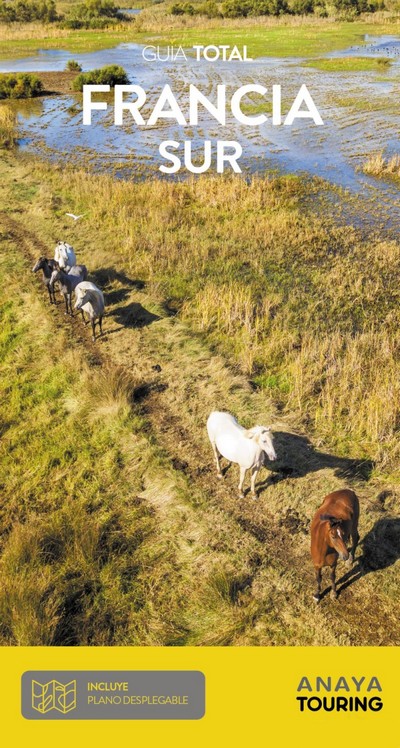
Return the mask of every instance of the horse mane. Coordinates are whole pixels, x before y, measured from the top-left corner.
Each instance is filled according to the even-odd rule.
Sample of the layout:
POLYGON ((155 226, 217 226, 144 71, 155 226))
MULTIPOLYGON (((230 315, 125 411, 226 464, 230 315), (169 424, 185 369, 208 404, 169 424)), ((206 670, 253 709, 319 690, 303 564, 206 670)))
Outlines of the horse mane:
POLYGON ((270 433, 270 428, 264 426, 258 425, 255 426, 249 429, 245 430, 244 435, 248 438, 253 439, 267 432, 270 433))
POLYGON ((339 525, 342 521, 342 519, 328 514, 321 514, 319 518, 320 518, 321 521, 329 521, 330 525, 333 526, 339 525))
POLYGON ((83 299, 86 299, 85 303, 90 302, 93 306, 98 307, 98 305, 103 306, 103 300, 99 293, 98 293, 93 289, 78 289, 80 297, 80 301, 83 301, 83 299))

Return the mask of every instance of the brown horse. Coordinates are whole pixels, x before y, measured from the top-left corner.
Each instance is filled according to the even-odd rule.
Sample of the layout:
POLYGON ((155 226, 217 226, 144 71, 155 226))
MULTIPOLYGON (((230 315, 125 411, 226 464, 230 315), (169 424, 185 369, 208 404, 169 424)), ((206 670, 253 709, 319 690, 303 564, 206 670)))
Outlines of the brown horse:
POLYGON ((348 562, 350 568, 353 562, 355 552, 359 539, 358 529, 359 503, 357 496, 352 490, 345 489, 330 493, 326 497, 314 516, 311 526, 311 554, 316 574, 317 589, 312 598, 318 603, 321 597, 321 589, 322 569, 325 565, 330 567, 332 588, 331 595, 333 599, 337 598, 336 582, 335 577, 338 558, 348 562), (352 548, 350 554, 346 545, 350 536, 352 540, 352 548))

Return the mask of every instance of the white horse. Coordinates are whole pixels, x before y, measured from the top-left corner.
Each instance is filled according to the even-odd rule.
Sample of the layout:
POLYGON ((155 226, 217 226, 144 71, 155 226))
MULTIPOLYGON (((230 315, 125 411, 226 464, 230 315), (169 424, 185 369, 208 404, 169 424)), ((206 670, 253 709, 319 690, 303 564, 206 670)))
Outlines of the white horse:
POLYGON ((67 271, 76 265, 76 256, 74 250, 72 246, 65 242, 58 241, 55 249, 54 256, 54 260, 59 264, 60 268, 67 271))
POLYGON ((216 462, 218 477, 223 477, 220 465, 220 456, 239 465, 240 469, 239 492, 239 497, 244 498, 243 487, 246 471, 251 468, 251 490, 253 497, 257 498, 255 484, 258 473, 264 462, 264 453, 272 461, 276 459, 276 454, 274 449, 272 435, 269 428, 262 426, 256 426, 247 430, 242 427, 230 413, 213 411, 207 421, 207 431, 213 450, 216 462))
POLYGON ((88 315, 92 326, 92 339, 95 340, 95 328, 96 320, 98 320, 100 331, 100 335, 102 335, 102 323, 105 307, 104 297, 102 291, 92 282, 85 281, 78 284, 75 289, 75 294, 76 298, 75 309, 81 310, 82 317, 86 325, 84 314, 85 311, 88 315))

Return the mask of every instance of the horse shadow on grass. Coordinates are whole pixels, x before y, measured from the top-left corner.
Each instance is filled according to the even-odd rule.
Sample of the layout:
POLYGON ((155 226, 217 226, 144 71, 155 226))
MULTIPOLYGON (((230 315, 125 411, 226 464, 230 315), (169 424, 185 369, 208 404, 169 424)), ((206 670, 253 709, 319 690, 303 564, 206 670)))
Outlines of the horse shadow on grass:
POLYGON ((114 268, 110 267, 111 268, 104 268, 98 269, 91 273, 95 283, 102 287, 106 287, 112 283, 117 282, 124 286, 126 286, 131 289, 142 290, 144 289, 145 285, 144 281, 137 279, 133 279, 128 276, 122 271, 118 271, 114 268))
MULTIPOLYGON (((96 284, 103 290, 106 307, 112 307, 125 301, 130 295, 133 290, 143 290, 145 286, 144 281, 129 278, 126 274, 113 268, 102 268, 93 272, 91 276, 96 284), (107 290, 109 286, 115 282, 120 283, 122 287, 107 290)), ((120 306, 114 309, 110 309, 109 316, 117 322, 121 326, 106 333, 109 334, 117 332, 122 328, 139 328, 144 327, 160 319, 160 317, 144 308, 139 302, 133 302, 124 306, 120 306)))
POLYGON ((90 273, 94 283, 103 290, 106 306, 111 306, 117 303, 120 303, 126 299, 133 290, 144 290, 145 284, 142 280, 129 278, 126 274, 113 268, 102 268, 90 273), (121 288, 107 290, 112 283, 117 283, 121 284, 121 288))
POLYGON ((259 486, 259 490, 262 490, 272 483, 277 483, 288 478, 299 478, 313 472, 328 468, 334 470, 336 476, 348 481, 353 480, 362 480, 367 481, 370 477, 373 466, 373 461, 340 457, 320 451, 313 446, 307 437, 286 432, 273 431, 274 445, 278 460, 272 462, 266 457, 264 463, 269 472, 268 476, 259 486))
POLYGON ((120 327, 131 328, 141 328, 149 325, 162 318, 151 312, 145 308, 138 302, 133 302, 127 305, 119 307, 111 312, 112 318, 122 326, 120 327))
MULTIPOLYGON (((365 536, 358 546, 362 548, 362 555, 357 558, 354 565, 350 570, 337 580, 338 595, 339 594, 363 577, 371 573, 388 568, 397 562, 400 558, 400 518, 388 518, 384 517, 376 521, 373 527, 365 536)), ((325 594, 330 591, 326 589, 325 594)))
MULTIPOLYGON (((371 573, 388 568, 396 563, 400 558, 400 518, 381 518, 375 522, 373 527, 360 542, 358 548, 362 547, 362 554, 357 557, 357 550, 355 562, 352 568, 340 577, 336 581, 338 595, 365 576, 371 573)), ((321 594, 321 600, 331 592, 331 586, 327 586, 321 594)))

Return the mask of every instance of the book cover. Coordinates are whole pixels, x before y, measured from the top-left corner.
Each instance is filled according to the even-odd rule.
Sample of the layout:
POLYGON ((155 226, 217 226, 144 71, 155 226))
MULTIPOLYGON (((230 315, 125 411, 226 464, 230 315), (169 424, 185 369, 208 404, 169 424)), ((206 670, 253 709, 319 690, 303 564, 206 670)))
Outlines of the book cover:
POLYGON ((379 741, 396 748, 400 546, 399 481, 400 366, 399 309, 399 95, 400 9, 395 0, 192 0, 116 4, 111 0, 0 0, 0 342, 1 394, 0 635, 4 678, 0 687, 4 724, 18 740, 37 745, 85 744, 89 736, 103 747, 114 741, 144 740, 148 745, 241 745, 247 739, 312 748, 325 739, 360 740, 368 748, 379 741))

